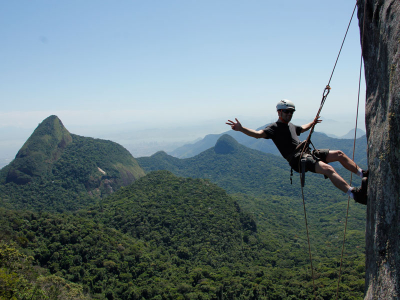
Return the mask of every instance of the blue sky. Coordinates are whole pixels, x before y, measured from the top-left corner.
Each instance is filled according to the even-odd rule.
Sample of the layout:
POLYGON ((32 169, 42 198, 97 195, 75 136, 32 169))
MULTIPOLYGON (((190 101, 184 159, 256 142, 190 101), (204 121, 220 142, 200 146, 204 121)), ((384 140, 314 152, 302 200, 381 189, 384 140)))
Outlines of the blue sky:
MULTIPOLYGON (((19 149, 25 136, 49 115, 56 114, 72 133, 121 140, 122 129, 130 131, 132 139, 146 143, 193 140, 209 133, 219 133, 230 129, 224 123, 229 118, 240 117, 248 127, 261 126, 276 119, 275 105, 282 97, 296 102, 297 110, 293 122, 312 119, 318 110, 323 90, 328 81, 355 3, 348 0, 273 1, 249 0, 188 0, 104 1, 100 0, 34 1, 3 1, 0 13, 1 64, 0 73, 0 146, 9 145, 7 130, 24 132, 13 147, 19 149)), ((340 59, 331 83, 332 89, 321 116, 349 125, 344 134, 354 126, 357 95, 360 55, 358 20, 355 16, 340 59)), ((359 126, 364 130, 364 89, 363 85, 359 126)))

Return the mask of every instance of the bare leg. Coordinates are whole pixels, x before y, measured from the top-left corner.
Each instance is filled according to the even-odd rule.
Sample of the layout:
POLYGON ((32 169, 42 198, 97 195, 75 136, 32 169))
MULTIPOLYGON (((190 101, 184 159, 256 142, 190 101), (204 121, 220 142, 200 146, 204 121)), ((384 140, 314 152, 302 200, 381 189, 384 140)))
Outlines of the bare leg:
POLYGON ((315 166, 315 172, 321 174, 326 175, 337 188, 341 190, 345 193, 349 190, 350 187, 344 179, 337 173, 333 167, 321 161, 318 161, 315 166))
POLYGON ((358 170, 358 167, 356 163, 352 160, 345 154, 341 151, 339 150, 330 150, 328 156, 327 154, 326 160, 328 163, 338 161, 342 164, 343 168, 344 167, 348 170, 356 174, 357 174, 358 170))

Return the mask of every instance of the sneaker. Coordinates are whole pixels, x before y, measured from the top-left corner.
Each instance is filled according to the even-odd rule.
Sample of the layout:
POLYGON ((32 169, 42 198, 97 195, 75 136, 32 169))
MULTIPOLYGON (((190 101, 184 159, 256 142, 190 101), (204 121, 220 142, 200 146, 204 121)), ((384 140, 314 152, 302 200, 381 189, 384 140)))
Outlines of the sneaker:
POLYGON ((365 177, 362 179, 361 188, 357 188, 353 189, 353 193, 355 202, 365 205, 367 205, 367 177, 365 177))
POLYGON ((362 171, 363 177, 363 178, 366 177, 368 178, 369 174, 369 170, 364 170, 362 171))

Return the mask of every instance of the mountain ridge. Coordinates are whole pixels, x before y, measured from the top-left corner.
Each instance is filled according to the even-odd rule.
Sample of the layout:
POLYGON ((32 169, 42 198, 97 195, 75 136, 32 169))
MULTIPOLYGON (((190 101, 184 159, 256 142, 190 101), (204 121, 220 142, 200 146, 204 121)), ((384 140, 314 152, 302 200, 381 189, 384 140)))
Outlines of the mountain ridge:
POLYGON ((100 198, 113 192, 121 187, 130 184, 145 174, 131 154, 123 147, 115 142, 81 136, 69 133, 57 116, 52 115, 41 122, 21 148, 12 162, 0 170, 0 205, 11 207, 15 205, 22 208, 43 209, 47 206, 52 207, 56 210, 73 210, 88 203, 96 201, 100 198), (49 193, 48 200, 42 197, 42 193, 49 193))
MULTIPOLYGON (((217 184, 225 189, 230 193, 247 193, 255 195, 266 195, 264 194, 301 198, 299 183, 297 174, 294 175, 292 185, 290 179, 291 169, 286 160, 279 156, 249 148, 241 144, 229 135, 222 135, 214 147, 208 149, 193 157, 180 159, 172 156, 164 152, 159 152, 149 157, 145 157, 137 158, 138 163, 147 172, 158 170, 167 170, 178 176, 201 178, 206 178, 217 184)), ((325 196, 335 202, 338 201, 336 197, 331 196, 335 194, 340 195, 340 191, 334 191, 335 189, 331 183, 318 174, 308 172, 306 176, 306 186, 305 193, 313 199, 317 196, 321 197, 325 196)), ((342 169, 338 171, 345 179, 349 180, 349 174, 342 169)), ((358 182, 356 177, 355 184, 358 182)))
MULTIPOLYGON (((147 162, 151 168, 152 159, 156 157, 155 168, 161 163, 183 176, 195 178, 183 178, 166 171, 151 172, 106 197, 80 203, 80 192, 87 196, 88 188, 74 190, 75 181, 55 181, 51 184, 32 182, 26 185, 8 184, 25 191, 20 203, 14 201, 12 215, 7 218, 7 225, 1 233, 15 232, 14 240, 52 273, 82 285, 97 299, 159 299, 158 295, 165 294, 168 299, 209 297, 232 299, 239 297, 256 300, 259 294, 268 299, 281 299, 283 295, 312 295, 312 288, 309 277, 303 269, 308 265, 305 234, 302 224, 299 184, 295 179, 293 186, 289 185, 290 170, 283 158, 243 146, 230 136, 221 136, 215 146, 192 158, 179 159, 162 152, 155 153, 147 162), (16 208, 29 208, 30 201, 37 201, 41 198, 49 198, 50 202, 43 202, 39 212, 20 213, 16 208), (75 203, 66 209, 60 205, 70 204, 64 198, 67 191, 75 203), (71 213, 56 214, 54 208, 58 211, 75 210, 71 213), (62 193, 54 186, 64 186, 62 193)), ((331 286, 335 284, 335 272, 325 264, 334 264, 340 241, 335 238, 344 217, 337 213, 344 206, 329 182, 307 175, 306 186, 313 198, 318 192, 319 198, 309 199, 311 234, 317 234, 314 242, 325 249, 313 257, 321 273, 318 284, 318 293, 331 296, 331 286)), ((86 166, 91 166, 96 174, 103 174, 98 168, 111 176, 118 171, 101 163, 105 152, 109 161, 113 158, 108 146, 114 146, 112 142, 72 135, 73 142, 68 146, 55 164, 55 175, 62 177, 72 173, 77 179, 87 179, 86 166)), ((353 280, 344 279, 348 287, 346 294, 358 296, 363 267, 358 267, 363 254, 356 246, 363 242, 359 234, 360 207, 356 207, 357 212, 349 222, 353 225, 348 273, 353 280)), ((11 213, 0 209, 2 216, 11 213)))
MULTIPOLYGON (((273 140, 263 139, 255 139, 237 131, 229 130, 220 134, 211 134, 207 135, 202 139, 192 144, 187 144, 167 153, 178 158, 190 158, 214 146, 218 139, 222 136, 228 134, 241 144, 249 148, 276 155, 281 155, 272 141, 273 140)), ((337 138, 331 137, 324 133, 318 132, 313 132, 312 141, 319 149, 343 150, 349 157, 352 157, 353 145, 353 141, 347 138, 337 138)), ((366 158, 367 157, 366 150, 366 136, 362 135, 357 138, 356 142, 358 151, 355 154, 355 160, 361 165, 367 165, 366 158)), ((308 137, 308 131, 300 135, 299 139, 304 140, 308 137)), ((344 137, 352 135, 354 139, 354 130, 350 130, 344 137)), ((261 130, 267 126, 267 125, 257 128, 257 130, 261 130)), ((362 133, 363 131, 359 129, 356 133, 362 133)))

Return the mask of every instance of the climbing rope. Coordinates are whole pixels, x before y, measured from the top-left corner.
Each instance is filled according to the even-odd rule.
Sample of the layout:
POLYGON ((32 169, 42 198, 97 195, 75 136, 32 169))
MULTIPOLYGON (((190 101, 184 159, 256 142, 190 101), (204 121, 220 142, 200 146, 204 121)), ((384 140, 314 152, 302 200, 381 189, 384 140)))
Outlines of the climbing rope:
MULTIPOLYGON (((364 38, 365 20, 366 6, 367 0, 365 0, 364 7, 363 23, 361 43, 361 51, 360 66, 359 75, 358 90, 357 107, 356 114, 355 127, 353 147, 353 152, 352 159, 354 162, 355 154, 356 141, 358 124, 359 104, 360 100, 361 82, 362 72, 363 52, 364 38)), ((348 198, 345 225, 343 237, 343 242, 342 246, 340 266, 339 270, 336 295, 336 300, 338 299, 339 291, 339 287, 341 278, 341 274, 343 262, 344 248, 345 244, 349 212, 350 196, 348 198)), ((350 187, 352 183, 353 173, 351 173, 350 178, 350 187)))
MULTIPOLYGON (((357 5, 357 3, 354 7, 350 20, 348 25, 338 54, 331 74, 328 83, 325 88, 323 94, 319 109, 317 113, 316 117, 317 119, 320 115, 320 111, 321 112, 331 88, 330 85, 332 78, 338 62, 342 49, 345 41, 352 21, 357 5)), ((314 126, 315 128, 316 123, 314 123, 311 128, 309 134, 307 138, 307 142, 303 149, 305 150, 306 148, 309 144, 311 137, 311 136, 314 131, 314 126)))
MULTIPOLYGON (((313 284, 313 292, 315 300, 316 298, 316 289, 314 276, 314 272, 312 260, 311 246, 310 242, 308 224, 307 218, 305 201, 304 192, 304 175, 301 171, 301 159, 303 155, 307 150, 311 141, 311 136, 314 131, 315 125, 316 125, 316 121, 319 117, 328 95, 331 89, 330 84, 338 61, 349 29, 357 6, 357 3, 354 8, 344 37, 338 54, 330 77, 328 83, 325 88, 323 93, 322 98, 319 109, 313 123, 308 136, 305 142, 301 152, 298 166, 298 170, 300 175, 301 187, 302 197, 304 213, 306 229, 308 245, 311 272, 313 284)), ((347 226, 347 215, 346 217, 346 228, 347 226)), ((358 106, 357 108, 357 117, 358 115, 358 106)), ((354 159, 354 151, 353 153, 353 161, 354 159)), ((342 251, 342 258, 343 256, 343 249, 342 251)), ((344 244, 342 248, 344 248, 344 244)), ((339 283, 338 288, 339 290, 339 283)))

